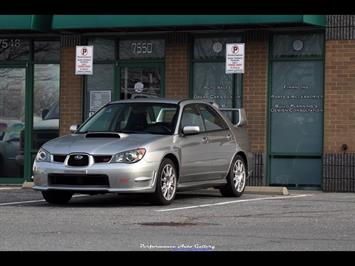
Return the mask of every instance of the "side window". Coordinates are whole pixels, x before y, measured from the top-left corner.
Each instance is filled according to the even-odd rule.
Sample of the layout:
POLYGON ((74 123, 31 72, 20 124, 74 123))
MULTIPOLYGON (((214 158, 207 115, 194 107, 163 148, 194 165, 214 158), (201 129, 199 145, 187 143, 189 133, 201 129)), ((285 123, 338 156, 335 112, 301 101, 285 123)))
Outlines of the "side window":
POLYGON ((204 105, 199 105, 199 109, 204 121, 206 127, 206 131, 228 129, 228 126, 219 114, 214 111, 210 106, 204 105))
POLYGON ((199 126, 200 128, 200 132, 206 131, 205 130, 205 129, 202 118, 197 109, 192 105, 189 105, 184 108, 181 121, 181 128, 183 128, 185 126, 199 126))

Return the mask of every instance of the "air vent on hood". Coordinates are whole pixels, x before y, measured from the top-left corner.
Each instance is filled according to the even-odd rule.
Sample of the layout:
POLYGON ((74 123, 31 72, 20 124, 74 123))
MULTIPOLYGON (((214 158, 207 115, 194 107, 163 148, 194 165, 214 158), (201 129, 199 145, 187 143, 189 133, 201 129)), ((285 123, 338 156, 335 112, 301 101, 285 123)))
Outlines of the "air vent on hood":
POLYGON ((93 133, 88 133, 86 134, 86 138, 120 138, 120 135, 117 133, 101 132, 91 132, 93 133))

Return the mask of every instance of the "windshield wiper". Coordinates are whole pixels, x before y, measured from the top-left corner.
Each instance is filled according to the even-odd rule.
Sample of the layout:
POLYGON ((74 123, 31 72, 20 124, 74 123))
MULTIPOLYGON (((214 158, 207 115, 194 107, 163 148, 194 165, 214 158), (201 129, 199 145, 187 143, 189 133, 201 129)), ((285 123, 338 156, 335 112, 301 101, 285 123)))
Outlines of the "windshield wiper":
POLYGON ((119 133, 134 134, 143 134, 146 132, 141 131, 127 130, 120 130, 115 132, 119 133))

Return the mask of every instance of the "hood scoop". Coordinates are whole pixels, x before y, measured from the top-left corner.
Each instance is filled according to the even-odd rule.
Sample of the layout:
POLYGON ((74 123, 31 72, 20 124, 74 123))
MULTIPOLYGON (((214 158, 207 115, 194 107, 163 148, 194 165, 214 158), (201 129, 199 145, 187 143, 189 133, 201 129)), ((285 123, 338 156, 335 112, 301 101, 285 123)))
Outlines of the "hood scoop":
POLYGON ((120 135, 118 133, 104 132, 89 132, 91 133, 87 133, 85 137, 88 138, 120 138, 120 135))

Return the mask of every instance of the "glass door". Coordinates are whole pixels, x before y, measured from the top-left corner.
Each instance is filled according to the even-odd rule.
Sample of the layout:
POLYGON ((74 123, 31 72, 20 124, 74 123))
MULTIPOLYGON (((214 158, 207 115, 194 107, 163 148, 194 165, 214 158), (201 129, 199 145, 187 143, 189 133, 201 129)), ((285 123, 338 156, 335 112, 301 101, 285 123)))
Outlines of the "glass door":
POLYGON ((19 163, 20 149, 21 145, 24 145, 25 113, 25 101, 26 79, 26 68, 22 67, 11 67, 5 66, 0 68, 0 183, 7 179, 10 181, 4 183, 16 183, 23 179, 23 164, 19 163))
POLYGON ((120 67, 120 99, 142 98, 161 97, 163 96, 162 83, 163 85, 163 75, 162 66, 159 64, 127 64, 120 67))

